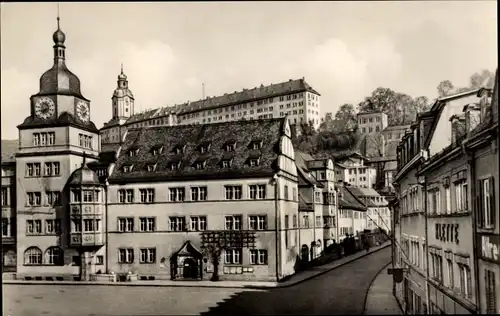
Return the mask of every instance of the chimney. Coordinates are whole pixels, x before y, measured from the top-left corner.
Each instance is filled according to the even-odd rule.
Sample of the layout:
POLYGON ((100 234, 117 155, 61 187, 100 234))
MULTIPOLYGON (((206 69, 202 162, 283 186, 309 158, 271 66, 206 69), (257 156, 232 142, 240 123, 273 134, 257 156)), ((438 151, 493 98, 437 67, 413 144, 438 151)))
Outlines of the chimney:
POLYGON ((453 144, 457 144, 460 139, 466 134, 466 123, 465 116, 466 115, 463 114, 459 115, 454 115, 450 118, 451 126, 451 143, 453 144))
POLYGON ((465 114, 465 122, 466 132, 469 134, 481 121, 481 107, 475 104, 469 104, 465 106, 464 105, 463 111, 465 114))

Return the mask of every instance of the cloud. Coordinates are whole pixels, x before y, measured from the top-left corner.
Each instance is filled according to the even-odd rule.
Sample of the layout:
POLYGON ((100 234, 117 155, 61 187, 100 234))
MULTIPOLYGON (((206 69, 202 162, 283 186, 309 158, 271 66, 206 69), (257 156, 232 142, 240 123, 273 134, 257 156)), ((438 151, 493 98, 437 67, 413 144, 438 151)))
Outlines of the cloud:
POLYGON ((321 113, 336 112, 342 103, 352 103, 356 105, 376 88, 382 85, 390 86, 395 83, 402 70, 402 57, 395 49, 393 43, 386 38, 381 37, 365 42, 361 45, 354 45, 349 46, 339 38, 331 38, 314 47, 301 58, 298 63, 285 65, 282 69, 290 69, 294 73, 306 75, 306 81, 322 94, 321 103, 321 113))
POLYGON ((1 110, 2 139, 18 139, 17 126, 22 123, 27 116, 30 115, 30 102, 29 97, 34 94, 39 90, 39 78, 35 75, 19 71, 17 68, 11 67, 1 71, 1 94, 0 98, 1 110))

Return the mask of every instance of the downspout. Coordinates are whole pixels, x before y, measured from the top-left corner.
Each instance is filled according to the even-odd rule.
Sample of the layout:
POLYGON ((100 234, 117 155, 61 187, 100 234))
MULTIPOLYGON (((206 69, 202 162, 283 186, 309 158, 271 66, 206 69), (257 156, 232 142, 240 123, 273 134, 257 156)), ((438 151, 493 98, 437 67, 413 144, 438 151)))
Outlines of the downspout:
POLYGON ((478 286, 479 282, 479 270, 478 263, 477 259, 479 255, 478 252, 477 247, 479 247, 477 239, 477 234, 476 207, 473 206, 476 205, 475 196, 476 189, 475 164, 474 153, 467 151, 465 141, 461 145, 463 153, 466 155, 468 168, 469 172, 470 186, 470 192, 471 192, 469 201, 470 205, 472 225, 473 237, 473 258, 475 278, 475 291, 476 303, 475 305, 476 313, 480 313, 480 286, 478 286))
POLYGON ((424 209, 425 237, 426 259, 426 280, 425 284, 426 288, 426 296, 427 314, 430 314, 430 307, 429 278, 429 258, 428 225, 428 205, 427 182, 427 178, 428 177, 424 176, 424 182, 423 186, 424 190, 424 209))
POLYGON ((280 262, 279 258, 280 258, 281 247, 279 247, 279 240, 280 240, 279 236, 280 232, 279 227, 279 221, 278 219, 280 211, 279 202, 279 188, 278 177, 276 173, 273 177, 274 181, 275 190, 275 216, 276 244, 276 279, 278 283, 280 281, 280 277, 279 270, 280 262))
POLYGON ((106 273, 109 273, 109 264, 108 266, 109 256, 108 258, 109 253, 108 244, 109 246, 108 239, 108 184, 107 179, 104 185, 105 203, 105 209, 104 207, 105 215, 105 222, 106 220, 105 226, 102 228, 105 229, 105 259, 106 257, 105 264, 105 269, 106 273))
POLYGON ((316 185, 313 185, 313 210, 314 218, 312 219, 313 223, 313 240, 315 245, 316 245, 313 251, 314 258, 311 258, 311 262, 316 256, 317 247, 316 242, 316 198, 315 200, 316 192, 316 185))

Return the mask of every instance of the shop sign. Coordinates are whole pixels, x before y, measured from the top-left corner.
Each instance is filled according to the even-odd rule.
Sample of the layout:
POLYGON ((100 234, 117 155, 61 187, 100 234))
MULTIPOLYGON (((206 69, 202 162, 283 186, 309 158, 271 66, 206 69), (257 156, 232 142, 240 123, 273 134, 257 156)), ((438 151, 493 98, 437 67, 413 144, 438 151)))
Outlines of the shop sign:
POLYGON ((435 236, 436 240, 439 240, 443 242, 454 242, 459 245, 459 224, 444 224, 436 223, 435 226, 435 236))

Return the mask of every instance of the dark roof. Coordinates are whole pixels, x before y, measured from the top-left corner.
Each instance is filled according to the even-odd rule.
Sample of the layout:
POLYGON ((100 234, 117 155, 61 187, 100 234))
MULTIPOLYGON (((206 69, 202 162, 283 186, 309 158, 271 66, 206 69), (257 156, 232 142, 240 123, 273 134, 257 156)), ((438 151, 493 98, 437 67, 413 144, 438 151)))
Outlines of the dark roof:
POLYGON ((298 182, 299 186, 311 186, 315 185, 318 187, 324 187, 321 183, 317 181, 317 179, 309 173, 308 163, 315 161, 309 154, 297 151, 295 153, 295 162, 297 169, 298 178, 298 182))
POLYGON ((71 175, 68 181, 68 184, 73 186, 84 185, 98 185, 100 184, 98 175, 85 164, 81 167, 75 170, 71 175))
POLYGON ((352 209, 360 211, 365 211, 367 210, 366 206, 357 199, 345 186, 341 186, 339 189, 341 190, 342 195, 338 197, 340 207, 346 209, 352 209))
POLYGON ((299 194, 299 210, 304 211, 313 211, 314 209, 312 201, 306 201, 306 200, 303 196, 299 194))
POLYGON ((398 130, 405 130, 410 129, 411 125, 409 124, 407 125, 395 125, 386 127, 383 131, 383 132, 387 131, 398 130))
POLYGON ((359 197, 369 196, 372 197, 377 197, 381 195, 375 190, 371 188, 365 188, 353 186, 348 186, 347 188, 354 196, 359 197))
POLYGON ((29 116, 25 119, 23 123, 17 126, 20 129, 24 129, 36 127, 46 127, 50 126, 54 127, 65 126, 72 125, 70 126, 75 126, 90 132, 97 133, 99 132, 94 123, 90 120, 86 122, 74 117, 73 115, 67 112, 63 112, 59 117, 50 119, 42 119, 35 116, 29 116))
POLYGON ((40 81, 40 92, 36 95, 66 95, 75 96, 82 99, 89 101, 81 95, 80 86, 80 81, 76 75, 69 70, 64 62, 60 63, 54 62, 52 68, 48 70, 41 76, 40 81))
POLYGON ((271 176, 276 172, 279 143, 280 138, 283 134, 283 126, 286 122, 286 118, 277 119, 246 121, 236 121, 203 125, 199 124, 191 125, 163 126, 135 129, 129 129, 115 166, 114 170, 110 176, 109 183, 116 183, 150 181, 181 180, 206 178, 210 177, 225 178, 271 176), (237 140, 234 152, 230 152, 232 159, 230 168, 222 168, 221 161, 226 153, 224 148, 229 134, 237 140), (248 145, 256 139, 264 140, 260 149, 259 165, 250 166, 249 161, 250 153, 256 153, 248 145), (199 145, 207 142, 211 144, 209 151, 201 154, 199 150, 199 145), (153 157, 151 149, 161 144, 164 149, 157 155, 153 157), (199 161, 202 156, 204 160, 204 168, 197 170, 195 166, 195 161, 199 161), (170 170, 171 164, 180 161, 179 170, 170 170), (133 165, 131 172, 123 172, 123 166, 133 165), (156 164, 155 171, 147 171, 147 166, 151 164, 156 164), (138 150, 135 156, 128 156, 131 149, 138 150), (183 148, 182 154, 176 154, 175 148, 183 148))
POLYGON ((119 144, 113 143, 115 144, 102 144, 101 147, 101 152, 117 152, 120 147, 120 144, 119 144))
POLYGON ((15 162, 15 155, 19 149, 19 145, 18 140, 1 140, 1 162, 2 164, 15 162))
POLYGON ((159 108, 146 111, 142 113, 135 114, 127 120, 126 124, 128 124, 160 117, 170 113, 175 113, 179 115, 207 110, 249 102, 256 101, 263 99, 294 93, 306 92, 306 91, 321 95, 316 91, 303 79, 291 80, 280 83, 257 87, 250 89, 244 89, 241 91, 214 97, 210 97, 196 101, 173 106, 159 108))

